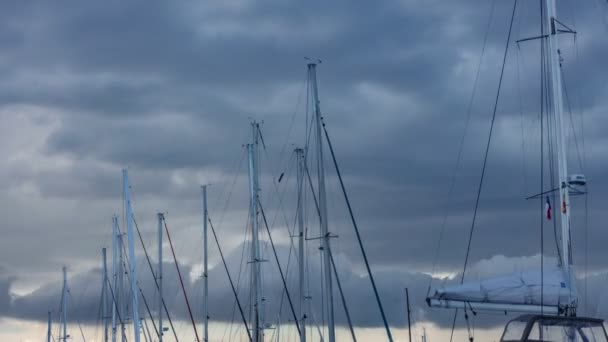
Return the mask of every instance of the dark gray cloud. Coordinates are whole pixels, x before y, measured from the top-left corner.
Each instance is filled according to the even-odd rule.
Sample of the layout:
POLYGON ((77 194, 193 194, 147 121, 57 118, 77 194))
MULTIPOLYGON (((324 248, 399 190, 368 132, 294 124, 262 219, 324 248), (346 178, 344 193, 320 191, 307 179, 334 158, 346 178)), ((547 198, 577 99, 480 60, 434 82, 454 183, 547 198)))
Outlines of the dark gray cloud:
MULTIPOLYGON (((440 271, 456 273, 461 269, 510 12, 511 3, 498 1, 491 22, 486 52, 452 197, 447 197, 490 6, 472 1, 388 1, 353 4, 347 1, 298 3, 270 1, 219 3, 107 2, 89 5, 74 0, 59 6, 41 1, 26 3, 11 1, 0 5, 0 110, 3 160, 0 164, 0 214, 6 219, 1 232, 11 238, 0 241, 0 260, 17 280, 8 282, 12 287, 41 285, 31 296, 17 299, 23 311, 9 316, 36 318, 35 307, 56 305, 55 295, 42 298, 54 284, 34 284, 65 263, 86 269, 97 263, 98 248, 109 244, 110 214, 120 213, 120 168, 130 166, 136 209, 146 239, 152 239, 155 211, 168 211, 186 270, 199 260, 200 212, 198 184, 212 182, 212 216, 221 227, 223 241, 234 254, 241 242, 247 207, 242 144, 248 141, 250 117, 264 121, 263 197, 274 227, 293 225, 293 166, 288 165, 291 144, 304 142, 305 74, 303 56, 319 57, 324 61, 319 68, 321 104, 368 252, 386 296, 390 318, 401 325, 403 316, 394 283, 412 283, 416 300, 424 296, 427 276, 415 272, 431 271, 446 204, 449 215, 437 266, 440 271), (292 172, 276 189, 287 194, 279 200, 271 179, 292 172)), ((539 191, 538 86, 538 43, 525 43, 510 50, 472 254, 474 262, 500 253, 512 257, 538 254, 540 205, 523 199, 539 191)), ((562 38, 565 78, 580 150, 585 146, 585 170, 592 189, 588 199, 589 222, 584 219, 584 199, 576 199, 573 235, 576 265, 599 273, 606 269, 603 243, 608 237, 601 224, 607 147, 605 135, 606 87, 602 68, 608 49, 601 33, 606 31, 606 6, 597 2, 580 3, 571 0, 560 2, 560 14, 578 30, 576 45, 570 36, 562 38)), ((362 261, 332 167, 328 163, 331 230, 340 236, 336 243, 352 269, 360 269, 362 261)), ((538 3, 520 2, 515 31, 517 39, 538 34, 538 3)), ((363 280, 346 268, 344 281, 353 302, 364 306, 363 280)), ((355 317, 358 326, 378 325, 377 315, 355 317)), ((579 172, 575 142, 569 143, 572 169, 579 172)), ((98 293, 86 291, 90 309, 94 311, 98 293)), ((73 291, 80 290, 92 272, 74 281, 73 291)), ((316 230, 311 201, 308 219, 311 232, 316 230)), ((547 255, 555 255, 552 240, 546 241, 547 255)), ((443 323, 442 314, 425 312, 432 319, 443 323)))

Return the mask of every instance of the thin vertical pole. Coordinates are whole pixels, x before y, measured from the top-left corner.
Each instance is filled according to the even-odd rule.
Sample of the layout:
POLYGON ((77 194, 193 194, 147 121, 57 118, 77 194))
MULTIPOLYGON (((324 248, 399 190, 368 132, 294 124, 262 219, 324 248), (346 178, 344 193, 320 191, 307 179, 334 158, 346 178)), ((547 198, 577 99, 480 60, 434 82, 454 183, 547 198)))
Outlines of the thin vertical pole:
POLYGON ((162 249, 163 227, 163 216, 162 212, 157 214, 158 222, 158 277, 159 305, 158 311, 159 317, 159 342, 163 342, 163 289, 162 285, 163 273, 163 268, 162 264, 163 262, 162 249))
POLYGON ((306 311, 305 274, 304 228, 303 207, 303 197, 304 167, 304 150, 300 148, 295 149, 298 168, 297 169, 297 200, 298 234, 299 266, 299 298, 300 320, 300 342, 306 342, 306 321, 307 315, 306 311))
POLYGON ((51 315, 51 311, 48 311, 48 315, 47 332, 47 342, 51 342, 52 336, 52 326, 51 315))
POLYGON ((116 322, 117 314, 118 286, 117 261, 117 255, 118 251, 117 240, 118 239, 117 234, 117 218, 115 214, 112 218, 112 269, 113 291, 115 294, 112 301, 112 328, 111 341, 116 342, 116 330, 117 326, 116 322))
POLYGON ((329 255, 330 239, 330 235, 328 229, 328 221, 325 182, 325 174, 323 156, 322 129, 320 103, 318 95, 318 90, 316 74, 316 63, 308 63, 309 78, 312 88, 312 92, 315 114, 317 145, 317 164, 320 217, 321 235, 325 281, 326 288, 325 289, 327 301, 328 327, 328 332, 329 342, 335 342, 335 332, 334 311, 333 290, 331 268, 329 255))
POLYGON ((261 270, 260 263, 261 261, 259 249, 259 213, 258 206, 259 194, 257 154, 259 131, 258 123, 254 121, 252 124, 252 130, 253 136, 252 143, 247 145, 249 164, 249 176, 250 206, 251 210, 250 217, 252 228, 252 253, 251 257, 252 269, 252 283, 254 319, 254 331, 253 342, 259 342, 263 341, 263 332, 262 327, 263 321, 262 310, 261 281, 261 270))
POLYGON ((124 234, 121 233, 118 237, 118 243, 119 263, 117 295, 117 302, 119 313, 119 317, 123 317, 120 320, 120 332, 121 342, 126 342, 126 331, 125 322, 127 318, 125 304, 123 301, 124 281, 124 276, 125 272, 124 267, 124 253, 123 255, 124 234))
POLYGON ((108 329, 108 323, 109 318, 108 309, 108 300, 109 298, 107 288, 108 290, 107 265, 107 259, 106 248, 102 248, 103 269, 102 282, 102 317, 104 324, 104 342, 108 342, 108 336, 109 338, 108 329))
POLYGON ((409 342, 412 342, 411 327, 411 323, 410 314, 411 316, 409 297, 409 292, 408 288, 405 288, 406 298, 407 312, 408 328, 409 342))
POLYGON ((203 209, 203 254, 203 283, 204 287, 203 300, 204 325, 203 334, 203 342, 209 342, 208 331, 209 316, 208 297, 208 225, 207 192, 207 185, 202 185, 203 209))
POLYGON ((128 171, 123 168, 123 182, 126 206, 127 237, 128 239, 129 267, 131 284, 132 302, 132 307, 134 331, 134 342, 140 342, 140 323, 138 308, 138 295, 136 266, 134 240, 133 215, 132 211, 129 187, 128 171))
POLYGON ((68 337, 67 332, 67 297, 68 293, 67 276, 67 269, 65 266, 62 268, 63 274, 63 283, 62 310, 62 321, 63 335, 62 340, 66 342, 68 337))

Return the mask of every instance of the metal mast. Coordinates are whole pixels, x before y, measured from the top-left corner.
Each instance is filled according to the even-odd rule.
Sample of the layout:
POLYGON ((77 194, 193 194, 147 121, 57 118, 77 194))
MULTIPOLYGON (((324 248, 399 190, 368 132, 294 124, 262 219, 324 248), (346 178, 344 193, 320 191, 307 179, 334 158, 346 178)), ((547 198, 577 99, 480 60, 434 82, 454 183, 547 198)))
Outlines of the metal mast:
POLYGON ((163 226, 163 222, 164 218, 162 213, 157 213, 158 221, 158 276, 157 274, 158 280, 159 302, 158 312, 159 316, 158 321, 159 342, 163 342, 163 290, 162 285, 163 273, 162 261, 163 263, 162 250, 163 226))
POLYGON ((261 286, 261 262, 259 246, 259 212, 258 205, 259 201, 258 164, 259 130, 259 124, 255 121, 251 123, 253 132, 252 143, 247 145, 249 164, 249 180, 250 202, 250 216, 252 231, 252 256, 251 254, 252 273, 251 282, 252 280, 253 304, 252 306, 254 318, 253 316, 254 327, 253 342, 260 342, 264 340, 263 331, 263 318, 261 286))
POLYGON ((48 311, 48 315, 47 332, 47 342, 51 342, 52 336, 52 328, 51 315, 51 311, 48 311))
POLYGON ((124 234, 122 233, 117 236, 118 242, 119 263, 118 270, 118 283, 116 291, 117 295, 116 299, 119 312, 118 316, 120 319, 120 338, 121 342, 126 342, 126 329, 125 325, 127 317, 126 316, 126 309, 122 299, 123 295, 124 287, 124 276, 125 272, 124 267, 124 253, 123 255, 124 234))
POLYGON ((298 147, 295 151, 298 165, 297 172, 297 202, 298 232, 299 268, 299 298, 300 320, 300 342, 306 342, 306 322, 307 314, 306 310, 305 273, 305 260, 304 241, 305 237, 304 232, 303 201, 303 196, 305 168, 304 150, 298 147))
MULTIPOLYGON (((562 245, 561 249, 562 253, 562 264, 570 290, 574 285, 572 278, 571 269, 572 265, 571 254, 570 231, 570 204, 568 182, 567 155, 567 149, 566 145, 567 131, 563 116, 563 104, 562 83, 560 53, 558 38, 558 28, 559 22, 556 18, 557 13, 555 0, 547 0, 547 24, 549 28, 549 40, 550 62, 552 93, 553 107, 556 125, 555 126, 555 135, 557 146, 557 155, 559 186, 559 190, 561 202, 560 211, 561 235, 562 245)), ((569 292, 569 305, 576 304, 572 291, 569 292)), ((575 310, 575 306, 570 308, 575 310)))
POLYGON ((127 170, 123 168, 123 178, 124 194, 126 209, 127 235, 128 241, 130 277, 131 282, 132 304, 134 332, 134 342, 140 342, 140 322, 138 310, 138 295, 136 267, 134 239, 133 216, 130 197, 128 174, 127 170))
POLYGON ((317 149, 317 161, 318 183, 320 215, 321 237, 323 254, 324 274, 326 287, 325 289, 327 301, 328 327, 328 337, 329 342, 335 342, 335 330, 334 313, 333 290, 330 257, 330 235, 328 229, 328 221, 325 182, 325 174, 323 158, 322 120, 316 75, 316 63, 308 63, 309 81, 311 85, 315 115, 316 127, 317 149))
POLYGON ((63 335, 61 339, 61 340, 66 341, 67 341, 68 337, 67 332, 67 297, 68 293, 67 276, 67 269, 65 266, 62 268, 63 274, 63 278, 62 301, 62 323, 63 335))
POLYGON ((203 283, 204 287, 203 292, 203 310, 204 318, 203 341, 208 342, 208 325, 209 319, 208 296, 208 227, 207 192, 207 185, 203 185, 202 187, 203 215, 203 273, 203 283))
POLYGON ((409 341, 412 342, 411 329, 411 320, 410 316, 411 314, 410 309, 409 292, 408 288, 405 288, 406 300, 407 317, 408 325, 408 331, 409 341))
POLYGON ((118 229, 117 217, 115 214, 112 218, 112 276, 113 280, 112 285, 114 294, 112 300, 112 328, 111 341, 116 342, 116 324, 118 292, 117 256, 118 250, 117 241, 118 237, 117 227, 118 229))
POLYGON ((109 338, 108 329, 108 323, 109 318, 108 309, 108 288, 107 283, 108 285, 107 270, 107 261, 106 248, 102 248, 103 269, 102 282, 102 315, 104 323, 104 342, 108 342, 108 336, 109 338))

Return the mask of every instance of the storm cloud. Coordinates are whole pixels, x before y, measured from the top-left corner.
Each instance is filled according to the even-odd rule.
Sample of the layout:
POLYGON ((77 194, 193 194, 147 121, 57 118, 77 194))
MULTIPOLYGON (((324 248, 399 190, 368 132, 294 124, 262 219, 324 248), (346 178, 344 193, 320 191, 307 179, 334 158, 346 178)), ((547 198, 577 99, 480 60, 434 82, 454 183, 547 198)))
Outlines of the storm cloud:
MULTIPOLYGON (((386 0, 381 2, 311 1, 150 2, 146 1, 85 3, 73 0, 60 3, 7 1, 0 6, 0 151, 0 214, 3 218, 0 246, 0 315, 28 320, 45 320, 47 309, 57 307, 61 265, 68 265, 73 273, 72 292, 82 294, 82 316, 95 321, 99 300, 99 288, 86 285, 99 278, 100 248, 110 246, 110 215, 122 213, 120 169, 129 167, 136 215, 148 243, 154 238, 155 213, 166 212, 185 274, 197 274, 201 260, 200 184, 210 183, 211 215, 218 225, 222 243, 231 257, 230 267, 238 270, 247 217, 247 192, 243 145, 248 142, 251 119, 263 121, 262 195, 265 208, 285 247, 295 207, 292 149, 306 140, 306 57, 323 59, 318 68, 321 106, 369 256, 392 322, 403 326, 403 286, 411 287, 420 318, 445 326, 452 314, 427 310, 423 301, 432 273, 436 278, 461 272, 510 16, 511 2, 386 0), (465 122, 486 28, 488 38, 467 132, 465 122), (462 159, 457 170, 454 165, 463 133, 462 159), (447 218, 438 253, 437 246, 445 214, 447 218), (276 181, 283 172, 287 177, 281 184, 276 181)), ((519 2, 509 53, 471 256, 472 264, 505 260, 534 259, 539 253, 542 204, 524 199, 539 192, 539 43, 513 41, 540 34, 538 2, 519 2)), ((580 279, 588 279, 589 293, 597 293, 605 274, 607 232, 602 223, 608 148, 606 133, 607 87, 602 69, 608 50, 604 35, 608 28, 606 3, 565 0, 559 3, 563 21, 577 28, 577 37, 562 36, 563 71, 572 115, 568 155, 572 172, 585 173, 590 184, 588 198, 574 198, 573 232, 574 258, 580 279)), ((371 292, 362 271, 362 261, 332 165, 328 162, 329 223, 343 266, 344 286, 353 307, 373 307, 371 292)), ((379 326, 377 311, 353 313, 357 326, 379 326)), ((215 307, 232 300, 225 283, 215 282, 215 307)), ((545 255, 556 256, 551 225, 545 224, 545 255)), ((214 280, 224 279, 216 250, 212 252, 214 280)), ((189 292, 200 301, 200 279, 189 279, 189 292)), ((148 273, 140 273, 144 292, 153 294, 148 273)), ((182 308, 177 288, 168 288, 174 306, 182 308)), ((311 209, 307 221, 312 236, 317 229, 311 209)), ((281 290, 275 277, 268 282, 270 294, 281 290)), ((217 311, 217 320, 231 319, 232 310, 217 311)), ((588 311, 606 314, 602 304, 588 311)))

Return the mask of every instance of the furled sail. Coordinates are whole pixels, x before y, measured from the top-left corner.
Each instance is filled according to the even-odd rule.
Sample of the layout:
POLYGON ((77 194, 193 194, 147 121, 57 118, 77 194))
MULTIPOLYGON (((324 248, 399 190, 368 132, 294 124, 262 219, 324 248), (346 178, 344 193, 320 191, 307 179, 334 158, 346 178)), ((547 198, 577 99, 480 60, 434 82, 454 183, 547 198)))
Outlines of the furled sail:
POLYGON ((544 282, 541 283, 541 272, 524 272, 478 281, 472 281, 457 285, 444 286, 435 290, 433 294, 427 298, 427 303, 432 307, 455 308, 465 309, 473 311, 499 311, 533 313, 559 314, 569 307, 576 305, 575 300, 576 296, 575 289, 570 285, 561 268, 557 268, 544 272, 544 282))

